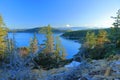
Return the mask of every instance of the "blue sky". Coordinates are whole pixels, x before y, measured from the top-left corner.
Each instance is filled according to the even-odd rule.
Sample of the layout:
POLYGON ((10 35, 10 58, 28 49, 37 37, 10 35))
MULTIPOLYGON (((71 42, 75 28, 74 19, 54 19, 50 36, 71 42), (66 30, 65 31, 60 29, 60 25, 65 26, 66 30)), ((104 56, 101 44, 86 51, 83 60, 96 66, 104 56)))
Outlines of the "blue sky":
POLYGON ((110 17, 116 15, 116 12, 119 8, 120 10, 120 0, 0 0, 0 14, 3 16, 4 20, 4 21, 9 28, 29 28, 43 26, 49 24, 50 24, 54 27, 63 27, 80 26, 85 26, 94 27, 92 26, 99 27, 110 27, 113 21, 110 17))

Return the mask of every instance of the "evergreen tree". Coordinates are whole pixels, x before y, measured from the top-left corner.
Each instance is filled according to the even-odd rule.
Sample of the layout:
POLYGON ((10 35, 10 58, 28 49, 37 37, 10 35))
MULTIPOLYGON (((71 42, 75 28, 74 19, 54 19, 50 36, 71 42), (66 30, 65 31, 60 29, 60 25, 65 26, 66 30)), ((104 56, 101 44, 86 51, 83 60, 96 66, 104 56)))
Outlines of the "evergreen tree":
POLYGON ((66 56, 66 52, 62 44, 61 43, 60 38, 59 40, 59 36, 57 36, 56 39, 56 44, 55 49, 56 47, 55 54, 57 58, 62 58, 60 59, 64 60, 66 56))
POLYGON ((5 53, 6 49, 6 43, 5 38, 7 34, 7 32, 5 28, 4 29, 5 24, 4 24, 2 16, 0 14, 0 58, 4 58, 5 53))
POLYGON ((49 25, 48 24, 46 31, 46 44, 45 53, 48 54, 53 53, 54 52, 54 48, 53 35, 51 30, 51 26, 49 25))
POLYGON ((61 48, 60 47, 61 43, 59 37, 57 35, 56 40, 56 44, 55 49, 56 47, 55 53, 56 57, 59 57, 60 50, 61 48))
POLYGON ((14 44, 12 39, 8 39, 8 35, 7 33, 6 43, 7 47, 5 48, 7 48, 6 53, 8 54, 11 53, 9 54, 13 53, 14 49, 14 44))
POLYGON ((85 39, 85 46, 89 48, 94 48, 96 45, 96 36, 94 32, 87 32, 85 39))
POLYGON ((99 32, 97 36, 97 45, 99 46, 103 46, 105 42, 108 42, 109 41, 107 37, 108 37, 107 32, 104 30, 99 30, 99 32))
MULTIPOLYGON (((5 38, 6 41, 6 52, 7 54, 5 55, 8 55, 15 52, 17 50, 15 38, 15 32, 12 33, 13 37, 11 38, 8 37, 8 33, 7 32, 6 39, 5 38)), ((8 29, 7 30, 8 32, 8 29)))
POLYGON ((34 33, 34 35, 30 42, 30 49, 31 53, 35 53, 38 49, 38 41, 36 35, 36 33, 34 33))
POLYGON ((115 44, 115 47, 117 47, 119 43, 120 46, 120 8, 117 13, 117 16, 115 17, 111 17, 115 19, 115 23, 114 21, 113 25, 115 27, 111 28, 110 37, 111 42, 115 44))
POLYGON ((64 47, 62 45, 61 50, 62 53, 61 54, 61 59, 64 60, 66 59, 66 52, 64 47))
POLYGON ((116 17, 112 17, 114 20, 115 18, 115 20, 114 24, 113 22, 114 28, 119 28, 120 26, 120 8, 116 14, 118 15, 116 17))
POLYGON ((49 25, 45 28, 43 29, 45 29, 44 32, 46 36, 45 48, 44 49, 39 55, 38 59, 35 61, 44 68, 47 69, 57 68, 61 66, 63 66, 66 64, 63 64, 68 62, 63 62, 63 60, 65 60, 66 55, 65 50, 61 44, 61 42, 58 36, 54 39, 56 39, 55 44, 54 46, 54 40, 53 35, 51 30, 51 26, 49 25))

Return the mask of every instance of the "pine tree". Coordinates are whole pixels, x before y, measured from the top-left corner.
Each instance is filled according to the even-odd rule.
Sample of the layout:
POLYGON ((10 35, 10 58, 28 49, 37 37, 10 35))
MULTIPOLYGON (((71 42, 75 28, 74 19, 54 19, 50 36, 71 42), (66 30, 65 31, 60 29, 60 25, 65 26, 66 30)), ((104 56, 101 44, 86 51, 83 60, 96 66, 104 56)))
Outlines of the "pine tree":
POLYGON ((115 18, 115 20, 114 24, 113 22, 114 28, 119 28, 120 26, 120 8, 116 14, 118 15, 116 17, 112 17, 114 20, 115 18))
POLYGON ((8 54, 11 53, 9 54, 13 53, 14 49, 14 45, 13 40, 8 38, 8 34, 7 33, 6 42, 6 47, 7 45, 6 49, 7 47, 6 53, 8 54))
POLYGON ((94 48, 96 45, 96 36, 94 32, 87 32, 85 39, 85 43, 86 47, 90 48, 94 48))
POLYGON ((115 17, 111 17, 116 20, 115 21, 113 24, 113 25, 115 27, 111 28, 110 36, 111 42, 115 44, 115 47, 119 46, 117 45, 120 44, 120 8, 116 14, 118 15, 115 17))
MULTIPOLYGON (((15 38, 15 32, 13 32, 12 35, 13 35, 12 38, 9 38, 8 36, 8 32, 5 39, 6 43, 6 54, 7 52, 6 56, 7 56, 13 53, 17 50, 15 38)), ((7 31, 9 31, 8 28, 7 31)))
POLYGON ((66 51, 64 47, 62 45, 61 49, 62 53, 61 54, 61 59, 64 60, 66 59, 66 51))
POLYGON ((59 37, 57 35, 56 39, 56 43, 55 50, 56 48, 55 53, 56 57, 59 57, 60 49, 60 42, 61 44, 59 37))
POLYGON ((51 27, 49 24, 46 29, 46 44, 45 53, 48 54, 55 52, 54 51, 54 47, 53 36, 52 32, 51 27))
POLYGON ((97 45, 99 46, 103 46, 105 42, 108 42, 109 41, 107 37, 108 37, 107 32, 104 30, 99 30, 99 32, 97 38, 97 45))
POLYGON ((56 57, 61 58, 63 61, 66 57, 66 53, 65 49, 61 43, 60 38, 59 40, 59 36, 57 36, 56 39, 56 44, 55 49, 56 47, 55 53, 56 57))
POLYGON ((4 58, 5 53, 6 49, 6 44, 5 37, 7 34, 6 28, 4 28, 5 24, 4 24, 2 16, 0 14, 0 58, 4 58))
POLYGON ((36 35, 36 33, 34 33, 34 35, 30 42, 30 49, 31 53, 35 53, 38 49, 38 41, 36 35))

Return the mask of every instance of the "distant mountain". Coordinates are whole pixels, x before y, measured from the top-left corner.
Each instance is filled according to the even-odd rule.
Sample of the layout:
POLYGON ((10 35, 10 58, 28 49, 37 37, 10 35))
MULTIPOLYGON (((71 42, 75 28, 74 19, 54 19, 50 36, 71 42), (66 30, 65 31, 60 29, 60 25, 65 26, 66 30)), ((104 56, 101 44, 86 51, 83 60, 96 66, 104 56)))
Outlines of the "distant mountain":
MULTIPOLYGON (((13 29, 8 31, 11 32, 22 32, 20 33, 25 32, 29 33, 33 33, 37 32, 35 33, 43 32, 44 31, 46 27, 35 27, 37 28, 25 29, 13 29)), ((55 33, 60 33, 68 31, 66 30, 56 28, 52 28, 52 32, 55 33)))
POLYGON ((74 31, 81 30, 94 29, 99 29, 96 27, 91 27, 93 28, 85 26, 80 26, 82 27, 61 27, 57 29, 64 30, 69 30, 74 31))
MULTIPOLYGON (((91 28, 87 27, 59 27, 55 28, 52 28, 52 32, 55 33, 60 33, 72 31, 82 30, 93 29, 98 29, 95 27, 91 28)), ((37 28, 24 29, 13 29, 8 32, 22 32, 33 33, 37 32, 36 33, 45 31, 45 28, 47 27, 35 27, 37 28)))
POLYGON ((82 30, 89 29, 88 27, 68 27, 69 29, 74 31, 78 30, 82 30))

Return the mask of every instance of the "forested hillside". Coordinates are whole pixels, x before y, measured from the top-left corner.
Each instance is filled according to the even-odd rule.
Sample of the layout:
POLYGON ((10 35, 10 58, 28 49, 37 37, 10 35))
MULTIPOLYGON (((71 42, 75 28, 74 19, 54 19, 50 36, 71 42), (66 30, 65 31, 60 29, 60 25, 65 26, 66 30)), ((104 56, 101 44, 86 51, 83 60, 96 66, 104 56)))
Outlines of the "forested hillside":
POLYGON ((66 32, 63 34, 61 36, 68 39, 75 40, 82 42, 84 42, 86 34, 88 33, 86 32, 95 32, 93 33, 98 34, 99 30, 106 30, 108 32, 111 30, 108 28, 106 29, 94 29, 80 30, 74 31, 66 32))
MULTIPOLYGON (((9 32, 21 32, 34 33, 44 33, 47 27, 48 26, 43 26, 45 27, 40 27, 28 29, 17 29, 9 30, 9 32)), ((66 30, 61 30, 56 28, 52 28, 52 32, 55 33, 62 33, 68 31, 66 30)))

